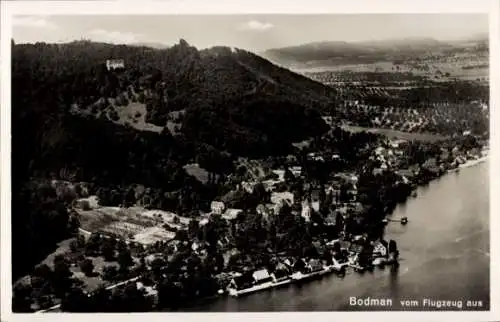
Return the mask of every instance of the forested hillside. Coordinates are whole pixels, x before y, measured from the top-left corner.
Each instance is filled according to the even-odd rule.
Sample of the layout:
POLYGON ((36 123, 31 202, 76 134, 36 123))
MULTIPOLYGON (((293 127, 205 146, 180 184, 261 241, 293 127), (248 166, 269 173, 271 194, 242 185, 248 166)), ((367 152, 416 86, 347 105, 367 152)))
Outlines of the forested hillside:
POLYGON ((197 162, 209 171, 227 175, 232 169, 232 160, 240 155, 256 157, 289 152, 292 142, 321 134, 328 129, 317 110, 331 108, 334 101, 335 90, 273 65, 264 59, 245 51, 221 47, 200 51, 181 40, 179 44, 167 49, 105 44, 83 41, 66 44, 12 44, 12 203, 14 263, 14 278, 23 273, 59 240, 74 231, 74 224, 66 210, 68 200, 48 185, 42 183, 44 193, 40 193, 40 180, 54 179, 89 183, 93 190, 113 188, 118 200, 124 200, 131 186, 140 184, 151 189, 157 207, 187 211, 193 200, 206 204, 218 193, 216 183, 206 187, 188 175, 182 168, 186 163, 197 162), (118 122, 120 112, 133 104, 145 107, 144 121, 164 129, 160 131, 144 131, 118 122), (167 125, 171 112, 183 110, 183 116, 179 121, 180 131, 173 136, 167 125), (125 69, 108 71, 105 65, 106 59, 124 59, 125 69))

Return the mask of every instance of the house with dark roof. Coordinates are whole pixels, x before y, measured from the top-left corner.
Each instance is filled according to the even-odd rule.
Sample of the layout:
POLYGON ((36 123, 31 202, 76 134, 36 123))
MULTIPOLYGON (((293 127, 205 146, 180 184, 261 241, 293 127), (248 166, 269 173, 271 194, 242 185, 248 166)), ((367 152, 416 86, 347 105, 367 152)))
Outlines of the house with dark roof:
POLYGON ((274 274, 275 279, 279 282, 283 280, 288 279, 290 274, 292 273, 291 268, 290 266, 289 266, 284 263, 281 262, 276 265, 273 275, 274 274))
POLYGON ((229 285, 229 288, 232 288, 236 290, 240 290, 252 287, 254 284, 254 280, 252 275, 249 271, 244 273, 236 276, 234 276, 229 285))
POLYGON ((298 272, 304 272, 306 269, 307 264, 306 263, 303 259, 297 259, 293 264, 293 271, 298 272))

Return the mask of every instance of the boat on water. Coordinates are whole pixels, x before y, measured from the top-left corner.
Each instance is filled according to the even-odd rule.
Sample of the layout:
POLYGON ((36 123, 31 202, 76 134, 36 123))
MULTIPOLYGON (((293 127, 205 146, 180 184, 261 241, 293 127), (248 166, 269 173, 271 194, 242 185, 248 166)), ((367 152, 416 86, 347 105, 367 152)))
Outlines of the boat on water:
POLYGON ((389 255, 386 261, 386 263, 390 264, 394 264, 398 263, 399 253, 398 251, 394 251, 394 252, 389 253, 389 255))
POLYGON ((387 263, 387 259, 383 257, 377 257, 372 260, 372 265, 377 266, 383 266, 387 263))

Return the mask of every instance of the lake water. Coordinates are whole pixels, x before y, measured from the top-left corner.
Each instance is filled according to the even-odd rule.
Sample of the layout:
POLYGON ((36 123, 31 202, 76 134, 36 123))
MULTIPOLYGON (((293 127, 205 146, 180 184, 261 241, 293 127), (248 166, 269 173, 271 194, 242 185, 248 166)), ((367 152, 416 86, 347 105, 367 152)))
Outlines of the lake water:
MULTIPOLYGON (((388 267, 384 269, 377 268, 371 273, 359 274, 351 271, 343 279, 331 274, 318 281, 312 281, 301 286, 294 285, 250 295, 240 298, 223 297, 203 303, 189 309, 189 311, 222 312, 297 311, 399 310, 431 310, 436 308, 423 305, 424 299, 435 301, 462 301, 462 310, 489 310, 489 262, 489 161, 457 172, 448 174, 417 190, 418 196, 410 199, 395 210, 394 219, 406 215, 410 221, 406 227, 394 222, 387 226, 386 237, 396 239, 401 255, 400 267, 396 270, 388 267), (349 297, 383 299, 392 299, 392 306, 354 306, 349 303, 349 297), (400 300, 410 300, 417 301, 416 306, 410 308, 401 306, 400 300)), ((443 308, 447 310, 459 310, 457 306, 443 308)))

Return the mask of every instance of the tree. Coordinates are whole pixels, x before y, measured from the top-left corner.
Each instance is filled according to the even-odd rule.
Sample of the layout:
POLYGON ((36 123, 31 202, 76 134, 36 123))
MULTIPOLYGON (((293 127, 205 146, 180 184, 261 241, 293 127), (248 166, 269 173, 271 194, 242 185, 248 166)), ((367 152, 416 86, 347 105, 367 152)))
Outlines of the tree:
POLYGON ((53 284, 52 284, 55 290, 56 295, 60 297, 71 287, 72 283, 71 277, 73 275, 69 268, 68 262, 66 260, 62 255, 57 255, 54 259, 54 263, 53 284))
POLYGON ((339 242, 335 242, 333 246, 333 250, 332 250, 334 253, 334 255, 339 256, 341 253, 341 246, 339 242))
POLYGON ((68 224, 68 231, 71 233, 77 233, 80 226, 80 222, 78 214, 72 212, 69 217, 68 224))
POLYGON ((397 252, 398 251, 397 244, 395 240, 392 239, 389 241, 388 248, 389 253, 393 252, 397 252))
POLYGON ((195 219, 191 219, 188 225, 188 235, 190 239, 192 239, 198 236, 200 231, 200 228, 199 221, 195 219))
POLYGON ((93 256, 97 255, 99 253, 101 242, 102 244, 102 238, 100 234, 96 233, 92 233, 86 244, 86 248, 85 251, 86 255, 93 256))
POLYGON ((163 268, 165 267, 166 263, 164 259, 162 258, 155 258, 151 263, 151 269, 157 278, 158 277, 160 276, 163 268))
POLYGON ((344 227, 345 221, 343 216, 339 213, 336 214, 335 225, 339 233, 344 229, 344 227))
POLYGON ((109 281, 113 281, 116 279, 118 272, 116 266, 108 266, 110 265, 103 267, 103 279, 109 281))
POLYGON ((70 242, 70 248, 71 252, 77 252, 79 250, 78 243, 76 240, 74 240, 70 242))
POLYGON ((76 288, 72 288, 64 297, 61 302, 61 311, 66 312, 76 312, 80 313, 89 311, 89 299, 87 295, 83 293, 82 289, 76 288))
POLYGON ((130 250, 126 249, 119 252, 117 260, 119 265, 120 265, 120 270, 123 271, 127 271, 129 267, 133 265, 133 260, 130 253, 130 250))
POLYGON ((253 194, 258 202, 264 202, 262 203, 268 202, 270 197, 270 193, 266 190, 264 185, 261 181, 254 186, 253 194))
POLYGON ((52 278, 53 272, 51 268, 48 265, 44 264, 40 264, 35 267, 33 274, 33 276, 43 278, 41 279, 49 280, 52 278))
POLYGON ((333 265, 333 262, 332 255, 329 251, 325 249, 324 254, 323 252, 323 257, 326 262, 326 265, 333 265))
POLYGON ((120 252, 126 251, 128 249, 127 245, 125 241, 121 239, 119 239, 116 243, 116 240, 115 239, 117 251, 120 252))
POLYGON ((113 292, 111 298, 111 311, 116 312, 146 312, 152 310, 152 304, 150 300, 146 298, 144 290, 139 290, 134 282, 126 285, 123 289, 118 289, 113 292))
POLYGON ((107 261, 113 261, 115 258, 115 248, 116 240, 111 238, 107 238, 109 239, 104 240, 101 250, 103 256, 106 262, 107 261))
POLYGON ((176 232, 175 239, 181 241, 188 241, 189 239, 188 232, 187 234, 186 230, 181 229, 176 232))
POLYGON ((324 204, 325 201, 327 196, 326 197, 326 192, 324 186, 322 185, 320 186, 319 197, 318 195, 320 204, 324 204))
POLYGON ((223 255, 221 253, 217 253, 215 257, 215 261, 216 269, 217 272, 220 272, 224 270, 224 265, 225 263, 223 255))
POLYGON ((47 309, 53 306, 54 304, 54 300, 52 296, 47 294, 44 294, 37 299, 38 305, 39 305, 41 309, 47 309))
POLYGON ((293 173, 292 173, 288 167, 285 168, 284 178, 286 183, 293 183, 295 181, 295 177, 293 173))
POLYGON ((136 202, 136 194, 135 190, 133 186, 130 186, 127 191, 125 195, 125 198, 124 203, 126 207, 130 207, 134 205, 136 202))
POLYGON ((111 304, 110 297, 111 299, 111 291, 107 290, 104 286, 100 286, 97 290, 93 292, 91 296, 89 297, 88 302, 89 312, 108 312, 112 309, 111 304))
POLYGON ((33 311, 31 308, 32 301, 32 297, 31 295, 33 291, 31 285, 22 283, 14 285, 13 290, 12 305, 12 309, 14 313, 28 313, 33 311))
POLYGON ((92 260, 88 259, 86 259, 80 262, 80 268, 83 273, 87 276, 92 276, 94 268, 94 266, 92 260))

